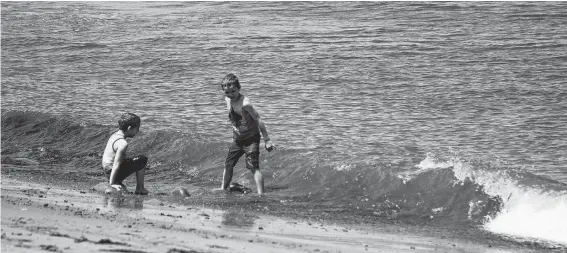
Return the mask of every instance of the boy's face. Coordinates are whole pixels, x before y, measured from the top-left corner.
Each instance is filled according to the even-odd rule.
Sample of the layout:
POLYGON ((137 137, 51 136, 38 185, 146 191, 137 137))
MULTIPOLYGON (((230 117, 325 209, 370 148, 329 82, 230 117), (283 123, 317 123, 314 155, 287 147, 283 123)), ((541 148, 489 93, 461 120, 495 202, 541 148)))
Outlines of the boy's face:
POLYGON ((127 130, 125 134, 126 137, 134 137, 139 131, 139 127, 141 126, 135 126, 137 127, 132 127, 127 130))
POLYGON ((231 99, 237 98, 239 94, 239 90, 238 88, 234 86, 229 84, 230 85, 222 85, 223 93, 224 91, 225 96, 231 99))

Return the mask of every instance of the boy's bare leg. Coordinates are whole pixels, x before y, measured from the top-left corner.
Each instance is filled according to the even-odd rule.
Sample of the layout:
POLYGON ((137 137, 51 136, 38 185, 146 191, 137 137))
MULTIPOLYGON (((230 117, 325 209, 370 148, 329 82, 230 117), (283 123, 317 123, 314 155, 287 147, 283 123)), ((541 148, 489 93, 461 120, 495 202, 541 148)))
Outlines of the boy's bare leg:
POLYGON ((256 184, 259 196, 264 194, 264 182, 262 173, 258 170, 257 169, 254 173, 254 177, 256 184))
POLYGON ((228 190, 230 183, 232 179, 233 173, 233 167, 225 167, 223 174, 223 182, 221 188, 223 190, 228 190))
POLYGON ((138 194, 145 195, 149 193, 149 191, 144 188, 144 182, 145 172, 145 168, 136 172, 137 185, 136 187, 135 194, 138 194))

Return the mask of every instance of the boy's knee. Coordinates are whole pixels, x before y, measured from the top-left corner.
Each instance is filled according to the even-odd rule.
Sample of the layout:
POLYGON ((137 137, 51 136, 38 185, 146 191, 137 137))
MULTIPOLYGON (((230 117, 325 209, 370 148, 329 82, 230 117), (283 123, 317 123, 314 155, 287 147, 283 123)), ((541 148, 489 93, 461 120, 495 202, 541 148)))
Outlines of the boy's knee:
POLYGON ((252 174, 256 174, 255 173, 260 171, 259 167, 253 166, 246 169, 248 169, 252 174))
POLYGON ((141 168, 140 169, 146 168, 145 167, 148 161, 148 157, 147 157, 143 155, 140 155, 135 157, 134 156, 133 161, 138 164, 139 164, 141 168))
POLYGON ((252 172, 253 174, 254 172, 259 170, 259 163, 252 161, 247 161, 246 164, 246 168, 252 172))

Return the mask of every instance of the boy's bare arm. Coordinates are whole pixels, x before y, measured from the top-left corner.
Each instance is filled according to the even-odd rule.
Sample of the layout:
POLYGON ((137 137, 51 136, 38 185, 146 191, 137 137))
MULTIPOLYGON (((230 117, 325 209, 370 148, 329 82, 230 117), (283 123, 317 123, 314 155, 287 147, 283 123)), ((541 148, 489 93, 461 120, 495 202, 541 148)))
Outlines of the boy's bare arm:
POLYGON ((115 143, 117 147, 116 156, 115 156, 109 182, 111 186, 112 185, 116 184, 115 180, 116 180, 117 171, 125 157, 126 150, 128 146, 127 142, 123 140, 119 141, 115 143))
POLYGON ((251 116, 258 124, 258 126, 261 132, 265 142, 265 147, 268 151, 269 152, 276 148, 275 147, 272 143, 271 143, 269 135, 266 127, 259 114, 254 108, 251 104, 245 104, 244 106, 243 104, 243 109, 247 111, 251 116))
POLYGON ((250 115, 258 124, 258 125, 263 137, 264 137, 264 140, 268 140, 270 139, 268 134, 267 129, 259 114, 251 104, 245 104, 244 106, 243 104, 243 109, 245 109, 250 115))

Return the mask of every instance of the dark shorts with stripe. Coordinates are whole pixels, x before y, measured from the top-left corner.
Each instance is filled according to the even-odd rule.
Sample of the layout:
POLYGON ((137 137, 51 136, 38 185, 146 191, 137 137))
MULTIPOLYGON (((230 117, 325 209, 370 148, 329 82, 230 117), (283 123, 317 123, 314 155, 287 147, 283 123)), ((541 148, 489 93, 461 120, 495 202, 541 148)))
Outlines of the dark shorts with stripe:
POLYGON ((261 137, 258 133, 258 135, 252 137, 244 140, 234 140, 231 145, 229 149, 227 157, 225 163, 225 167, 229 168, 233 168, 235 166, 242 155, 245 155, 246 168, 254 172, 259 169, 259 157, 260 151, 259 149, 261 137))
MULTIPOLYGON (((123 180, 125 179, 132 174, 145 168, 145 167, 147 163, 148 159, 145 155, 141 155, 134 157, 130 158, 126 158, 121 164, 116 173, 117 173, 116 178, 116 183, 121 184, 122 184, 123 180)), ((107 178, 110 179, 111 169, 106 168, 108 169, 105 169, 105 173, 107 178)))

